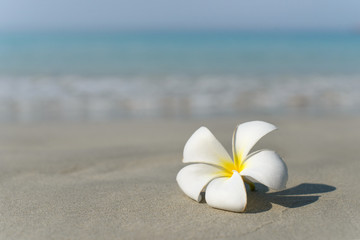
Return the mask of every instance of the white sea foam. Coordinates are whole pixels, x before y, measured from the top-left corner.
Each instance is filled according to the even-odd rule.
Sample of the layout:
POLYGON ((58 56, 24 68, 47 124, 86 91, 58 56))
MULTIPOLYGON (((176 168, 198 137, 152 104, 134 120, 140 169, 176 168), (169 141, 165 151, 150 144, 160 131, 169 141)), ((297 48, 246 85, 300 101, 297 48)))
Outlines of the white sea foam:
POLYGON ((130 77, 111 77, 98 79, 75 76, 47 77, 0 77, 0 121, 20 121, 73 120, 107 120, 120 118, 147 117, 184 117, 247 113, 277 113, 284 114, 297 112, 312 113, 333 113, 356 114, 360 113, 360 76, 333 76, 329 77, 321 76, 299 76, 295 77, 285 76, 274 78, 251 78, 232 76, 205 76, 191 77, 175 76, 147 77, 142 76, 130 77))

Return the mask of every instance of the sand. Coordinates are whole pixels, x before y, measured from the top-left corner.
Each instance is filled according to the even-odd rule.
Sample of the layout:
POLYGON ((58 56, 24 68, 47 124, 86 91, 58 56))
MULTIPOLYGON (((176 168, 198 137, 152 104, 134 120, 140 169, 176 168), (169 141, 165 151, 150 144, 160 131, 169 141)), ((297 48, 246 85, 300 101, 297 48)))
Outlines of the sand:
POLYGON ((187 120, 129 120, 107 123, 44 123, 0 125, 0 239, 152 239, 355 239, 360 237, 360 158, 360 138, 359 117, 272 117, 267 116, 255 118, 269 121, 278 126, 279 130, 267 136, 255 148, 268 148, 276 150, 286 161, 289 171, 288 190, 273 192, 258 184, 256 192, 249 193, 247 211, 243 213, 233 213, 211 208, 205 203, 197 203, 184 195, 175 182, 176 173, 185 165, 181 162, 184 144, 193 132, 202 125, 208 126, 227 149, 231 150, 231 137, 233 129, 237 123, 255 119, 248 117, 187 120))

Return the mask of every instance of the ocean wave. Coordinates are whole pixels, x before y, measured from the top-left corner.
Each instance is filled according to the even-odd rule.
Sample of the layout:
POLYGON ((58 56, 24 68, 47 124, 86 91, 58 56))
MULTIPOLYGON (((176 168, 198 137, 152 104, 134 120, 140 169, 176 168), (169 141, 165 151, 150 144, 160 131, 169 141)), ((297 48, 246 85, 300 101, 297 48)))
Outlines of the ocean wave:
POLYGON ((123 118, 156 117, 191 117, 251 113, 275 113, 279 114, 296 113, 360 113, 360 76, 284 76, 269 78, 257 78, 233 76, 222 76, 204 75, 195 77, 172 75, 168 76, 96 77, 64 76, 21 77, 0 76, 0 121, 21 122, 55 120, 107 120, 123 118))

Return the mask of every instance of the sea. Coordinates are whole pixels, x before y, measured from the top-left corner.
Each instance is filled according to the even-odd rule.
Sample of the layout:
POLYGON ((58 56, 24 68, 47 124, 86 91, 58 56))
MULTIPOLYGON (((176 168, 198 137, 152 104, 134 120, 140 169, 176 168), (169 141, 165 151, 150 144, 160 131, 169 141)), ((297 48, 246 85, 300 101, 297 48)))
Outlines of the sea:
POLYGON ((31 32, 0 32, 0 122, 67 121, 102 121, 139 118, 193 118, 217 116, 233 116, 251 114, 266 114, 271 115, 304 114, 354 115, 360 113, 360 34, 355 32, 294 32, 208 31, 139 31, 105 32, 31 32))

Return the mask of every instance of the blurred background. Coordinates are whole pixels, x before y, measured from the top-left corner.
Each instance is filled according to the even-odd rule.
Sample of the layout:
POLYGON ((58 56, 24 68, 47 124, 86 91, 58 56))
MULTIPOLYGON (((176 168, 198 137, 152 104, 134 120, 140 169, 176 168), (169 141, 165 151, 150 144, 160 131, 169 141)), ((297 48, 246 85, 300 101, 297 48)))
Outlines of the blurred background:
POLYGON ((0 122, 69 121, 104 121, 134 118, 190 118, 252 114, 268 114, 351 115, 360 113, 360 2, 356 0, 338 1, 334 0, 304 1, 267 0, 244 1, 185 0, 179 1, 147 0, 1 0, 0 17, 0 122))

